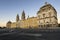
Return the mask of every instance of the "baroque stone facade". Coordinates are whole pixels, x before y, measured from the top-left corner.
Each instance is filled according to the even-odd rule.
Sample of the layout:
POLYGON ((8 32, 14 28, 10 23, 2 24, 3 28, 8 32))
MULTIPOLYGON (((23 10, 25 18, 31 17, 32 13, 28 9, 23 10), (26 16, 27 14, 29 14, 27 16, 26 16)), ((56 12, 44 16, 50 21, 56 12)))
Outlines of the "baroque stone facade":
MULTIPOLYGON (((11 26, 11 28, 17 28, 15 27, 20 28, 39 28, 52 27, 57 27, 58 25, 57 13, 54 7, 50 4, 44 3, 46 4, 42 6, 37 13, 37 16, 35 17, 28 17, 26 20, 25 16, 25 12, 23 10, 22 14, 21 19, 19 19, 19 15, 16 16, 16 22, 10 24, 11 26)), ((8 23, 6 24, 8 25, 8 23)), ((6 26, 8 27, 10 26, 6 26)))
POLYGON ((49 27, 54 27, 58 26, 57 15, 57 13, 54 7, 50 4, 46 4, 42 7, 41 7, 37 14, 39 16, 37 17, 39 21, 38 22, 40 27, 46 27, 44 26, 49 27))

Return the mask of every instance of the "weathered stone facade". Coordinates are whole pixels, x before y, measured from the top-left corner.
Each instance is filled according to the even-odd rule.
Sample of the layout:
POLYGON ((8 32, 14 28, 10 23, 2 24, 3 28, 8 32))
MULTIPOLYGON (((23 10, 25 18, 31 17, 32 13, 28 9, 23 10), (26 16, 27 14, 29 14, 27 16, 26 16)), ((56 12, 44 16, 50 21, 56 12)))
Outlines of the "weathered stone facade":
POLYGON ((41 7, 37 14, 38 17, 37 17, 39 21, 38 22, 40 27, 54 27, 58 26, 57 13, 54 7, 50 4, 46 4, 42 7, 41 7))
POLYGON ((19 21, 19 16, 17 14, 16 21, 16 22, 12 24, 11 22, 11 28, 13 28, 13 26, 20 28, 39 28, 52 27, 57 27, 58 25, 57 13, 54 7, 50 4, 45 4, 45 5, 41 7, 37 13, 37 16, 35 17, 27 17, 29 18, 25 19, 25 12, 23 10, 21 18, 19 21))

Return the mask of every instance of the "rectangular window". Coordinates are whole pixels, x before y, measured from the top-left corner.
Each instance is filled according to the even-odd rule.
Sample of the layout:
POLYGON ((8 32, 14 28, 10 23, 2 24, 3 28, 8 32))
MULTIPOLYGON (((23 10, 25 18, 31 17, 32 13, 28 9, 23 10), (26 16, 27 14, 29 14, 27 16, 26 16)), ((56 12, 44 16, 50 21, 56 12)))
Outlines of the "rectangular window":
POLYGON ((51 12, 49 12, 49 17, 51 17, 51 12))
POLYGON ((45 17, 45 14, 43 14, 43 17, 45 17))

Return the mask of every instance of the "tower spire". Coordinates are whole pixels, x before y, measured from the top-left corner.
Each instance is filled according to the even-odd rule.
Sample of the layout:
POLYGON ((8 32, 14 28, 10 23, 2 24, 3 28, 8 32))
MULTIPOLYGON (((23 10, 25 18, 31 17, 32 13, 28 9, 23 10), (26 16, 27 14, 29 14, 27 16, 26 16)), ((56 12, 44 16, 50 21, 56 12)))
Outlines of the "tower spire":
POLYGON ((16 18, 16 22, 20 21, 19 20, 19 14, 17 14, 16 18))
POLYGON ((25 20, 25 14, 24 10, 23 10, 21 18, 23 20, 25 20))

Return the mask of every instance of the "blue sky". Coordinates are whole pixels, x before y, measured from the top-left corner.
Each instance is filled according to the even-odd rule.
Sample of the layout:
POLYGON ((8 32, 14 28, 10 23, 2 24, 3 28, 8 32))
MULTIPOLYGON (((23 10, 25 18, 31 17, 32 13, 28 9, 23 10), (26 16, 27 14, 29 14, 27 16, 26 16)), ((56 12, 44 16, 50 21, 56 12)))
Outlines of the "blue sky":
POLYGON ((40 8, 40 7, 44 5, 45 2, 48 2, 49 3, 56 9, 58 17, 58 21, 60 24, 59 20, 60 22, 60 0, 0 0, 0 26, 5 26, 8 21, 11 20, 9 21, 15 22, 16 18, 15 20, 17 14, 19 14, 19 15, 21 19, 21 14, 23 10, 24 10, 26 14, 26 18, 29 14, 30 17, 35 16, 37 16, 37 12, 40 8))

